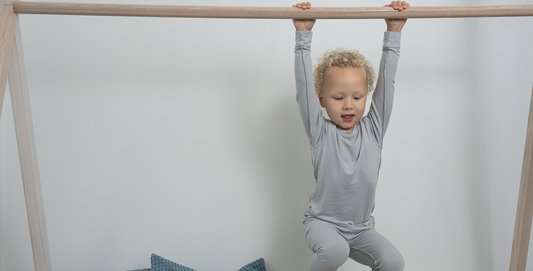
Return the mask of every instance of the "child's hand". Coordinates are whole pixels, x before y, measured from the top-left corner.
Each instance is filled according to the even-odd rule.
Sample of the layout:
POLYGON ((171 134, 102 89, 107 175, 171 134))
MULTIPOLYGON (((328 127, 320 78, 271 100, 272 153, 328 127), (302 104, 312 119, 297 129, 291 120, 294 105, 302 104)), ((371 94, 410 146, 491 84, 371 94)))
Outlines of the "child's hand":
MULTIPOLYGON (((408 19, 385 19, 385 20, 387 24, 387 31, 400 32, 407 20, 408 19)), ((411 6, 409 5, 411 4, 404 2, 406 1, 394 1, 390 4, 383 7, 391 7, 395 10, 401 11, 406 9, 411 6)))
MULTIPOLYGON (((295 27, 297 31, 305 30, 306 31, 311 31, 313 27, 316 20, 314 19, 293 19, 293 22, 295 27)), ((303 3, 299 3, 292 6, 303 10, 310 9, 311 9, 311 3, 309 2, 301 2, 303 3)))

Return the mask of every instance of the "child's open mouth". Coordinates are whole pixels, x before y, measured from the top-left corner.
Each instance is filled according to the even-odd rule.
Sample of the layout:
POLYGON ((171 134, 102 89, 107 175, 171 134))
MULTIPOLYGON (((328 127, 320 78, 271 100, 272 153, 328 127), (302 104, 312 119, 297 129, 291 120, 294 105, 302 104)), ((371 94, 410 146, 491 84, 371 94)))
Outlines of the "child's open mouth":
POLYGON ((343 121, 347 122, 351 122, 353 120, 354 116, 355 115, 341 115, 341 116, 343 120, 343 121))

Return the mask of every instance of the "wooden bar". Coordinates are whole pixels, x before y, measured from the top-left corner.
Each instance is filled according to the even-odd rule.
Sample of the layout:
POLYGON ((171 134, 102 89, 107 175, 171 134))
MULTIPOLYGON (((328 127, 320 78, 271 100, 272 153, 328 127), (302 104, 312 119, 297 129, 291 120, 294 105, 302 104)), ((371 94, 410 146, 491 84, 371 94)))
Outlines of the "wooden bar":
POLYGON ((446 18, 469 17, 497 17, 520 16, 533 16, 533 5, 469 6, 429 7, 413 7, 401 12, 395 11, 390 8, 379 7, 361 8, 330 8, 314 7, 309 10, 301 10, 290 7, 238 7, 216 6, 191 6, 147 5, 100 4, 64 3, 12 1, 15 13, 20 14, 84 15, 99 16, 126 16, 149 17, 177 17, 200 18, 234 18, 277 19, 371 19, 394 18, 446 18))
POLYGON ((15 24, 16 26, 15 14, 13 13, 12 6, 6 6, 0 5, 0 120, 2 114, 8 73, 10 61, 12 53, 12 49, 14 42, 15 24))
POLYGON ((30 104, 21 39, 19 22, 16 18, 15 43, 13 47, 9 75, 9 82, 13 111, 19 157, 21 168, 23 185, 31 240, 35 270, 38 271, 52 271, 51 262, 44 211, 36 149, 30 104))
POLYGON ((526 138, 522 172, 519 193, 513 241, 510 265, 510 271, 525 271, 527 262, 528 251, 533 215, 533 89, 532 91, 531 102, 530 107, 526 138))

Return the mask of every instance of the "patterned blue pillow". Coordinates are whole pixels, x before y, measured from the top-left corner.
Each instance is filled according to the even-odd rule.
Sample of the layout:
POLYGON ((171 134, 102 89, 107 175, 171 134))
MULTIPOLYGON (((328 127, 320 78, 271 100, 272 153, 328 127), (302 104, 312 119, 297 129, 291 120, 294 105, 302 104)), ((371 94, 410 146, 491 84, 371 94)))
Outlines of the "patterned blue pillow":
POLYGON ((248 264, 237 271, 266 271, 264 260, 261 258, 257 260, 248 264))
POLYGON ((151 267, 152 271, 196 271, 196 270, 180 265, 162 257, 153 253, 151 255, 151 267))
MULTIPOLYGON (((151 256, 151 267, 152 271, 197 271, 193 269, 188 267, 186 267, 181 265, 164 258, 158 255, 153 253, 151 256)), ((264 260, 261 258, 257 260, 248 264, 237 271, 266 271, 264 260)))

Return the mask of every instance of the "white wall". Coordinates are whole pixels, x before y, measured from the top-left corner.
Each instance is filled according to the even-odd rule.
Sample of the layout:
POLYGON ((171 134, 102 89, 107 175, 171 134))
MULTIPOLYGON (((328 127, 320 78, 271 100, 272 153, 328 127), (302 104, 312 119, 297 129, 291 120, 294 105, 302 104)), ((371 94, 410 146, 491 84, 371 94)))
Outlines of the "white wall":
MULTIPOLYGON (((294 29, 290 20, 244 20, 93 17, 21 15, 21 23, 53 270, 124 270, 150 267, 149 257, 152 252, 202 271, 235 270, 256 258, 264 257, 269 271, 306 270, 311 251, 304 245, 301 220, 314 186, 309 148, 295 102, 293 71, 294 29)), ((533 18, 480 18, 476 19, 412 19, 404 28, 394 113, 385 141, 375 214, 378 229, 398 247, 406 259, 406 270, 472 270, 495 271, 508 269, 533 75, 533 18)), ((0 123, 0 190, 1 270, 32 270, 33 265, 9 95, 7 95, 0 123)), ((334 46, 357 48, 377 65, 385 23, 381 20, 319 20, 314 28, 313 57, 334 46)), ((288 1, 211 0, 151 1, 116 0, 112 3, 197 5, 290 6, 288 1)), ((413 5, 463 5, 530 4, 528 0, 444 1, 427 0, 413 5)), ((354 1, 316 1, 314 6, 354 6, 354 1)), ((339 271, 369 269, 349 261, 339 271)), ((360 0, 357 6, 380 6, 386 3, 360 0)))

